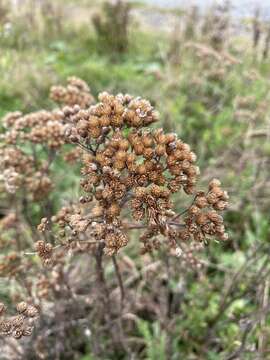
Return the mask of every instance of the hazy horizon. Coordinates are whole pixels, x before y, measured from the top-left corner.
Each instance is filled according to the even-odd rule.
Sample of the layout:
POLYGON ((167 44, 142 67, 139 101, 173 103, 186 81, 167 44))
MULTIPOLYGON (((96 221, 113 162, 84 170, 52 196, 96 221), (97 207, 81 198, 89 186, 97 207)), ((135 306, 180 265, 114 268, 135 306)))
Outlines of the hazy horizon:
MULTIPOLYGON (((234 13, 238 15, 247 16, 253 13, 255 8, 259 6, 263 11, 262 15, 266 16, 270 15, 270 0, 231 0, 230 2, 232 6, 234 13)), ((214 1, 212 0, 145 0, 146 2, 161 6, 168 7, 174 7, 181 6, 188 7, 192 5, 196 5, 203 9, 215 3, 222 3, 225 1, 219 0, 214 1)))

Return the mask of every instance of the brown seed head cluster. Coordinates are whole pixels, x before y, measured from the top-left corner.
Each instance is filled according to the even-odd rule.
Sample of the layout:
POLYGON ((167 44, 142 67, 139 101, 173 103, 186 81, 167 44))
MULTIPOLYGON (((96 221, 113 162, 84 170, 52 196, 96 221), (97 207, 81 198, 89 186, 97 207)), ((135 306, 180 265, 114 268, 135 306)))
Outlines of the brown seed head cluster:
POLYGON ((4 304, 0 302, 0 335, 7 336, 11 336, 15 338, 15 339, 19 339, 24 336, 31 336, 33 329, 33 321, 37 318, 39 313, 36 307, 32 305, 30 305, 25 302, 21 302, 16 305, 17 314, 13 316, 8 316, 10 317, 5 316, 6 308, 4 304))
POLYGON ((60 86, 52 86, 50 95, 51 99, 58 103, 62 105, 73 106, 77 104, 82 108, 86 108, 90 106, 94 101, 94 99, 87 84, 82 80, 76 77, 70 77, 67 81, 68 85, 66 87, 60 86))
POLYGON ((24 142, 28 141, 34 144, 43 144, 52 149, 57 149, 65 143, 64 135, 66 127, 64 114, 61 110, 57 109, 56 110, 48 111, 43 110, 24 115, 18 112, 10 113, 5 116, 2 121, 6 129, 4 140, 6 144, 16 145, 20 142, 24 143, 24 142))
POLYGON ((47 174, 48 164, 46 161, 42 161, 37 169, 36 169, 34 160, 32 156, 27 154, 19 148, 15 146, 8 146, 0 149, 0 168, 2 171, 0 178, 3 182, 7 192, 10 193, 14 193, 20 189, 27 190, 27 193, 32 195, 34 199, 39 199, 45 197, 52 188, 52 184, 51 180, 47 174))
POLYGON ((80 198, 81 209, 64 208, 54 219, 59 225, 61 236, 73 236, 80 240, 83 233, 89 232, 98 241, 104 243, 106 253, 112 255, 129 242, 125 231, 129 228, 123 222, 123 217, 132 218, 146 229, 141 238, 144 252, 161 246, 160 235, 165 237, 170 248, 177 248, 177 242, 191 240, 201 241, 210 236, 216 236, 221 239, 227 239, 221 217, 218 213, 226 208, 228 197, 220 188, 220 183, 216 179, 210 183, 207 195, 195 189, 200 169, 195 165, 196 157, 188 145, 181 140, 173 133, 165 134, 162 129, 149 129, 150 125, 158 120, 158 114, 148 101, 143 99, 121 94, 114 96, 103 92, 99 97, 100 102, 85 109, 77 105, 63 109, 69 127, 66 131, 66 137, 72 143, 77 145, 80 150, 83 166, 81 170, 81 186, 86 194, 80 198), (172 200, 172 194, 182 191, 195 198, 188 212, 188 216, 181 222, 175 222, 173 218, 177 217, 172 200))
MULTIPOLYGON (((60 228, 57 238, 68 249, 78 248, 78 244, 87 243, 85 249, 92 248, 94 243, 102 245, 106 254, 112 255, 128 244, 129 238, 127 234, 131 229, 144 229, 139 239, 143 246, 142 253, 147 252, 166 246, 177 254, 188 254, 188 245, 206 243, 211 236, 225 241, 228 236, 225 231, 221 211, 225 210, 228 204, 228 195, 220 187, 219 180, 210 181, 208 192, 198 191, 197 184, 199 169, 196 165, 196 156, 191 150, 189 145, 184 142, 174 133, 166 133, 160 128, 149 127, 158 120, 159 115, 148 100, 121 94, 115 96, 105 92, 98 95, 99 102, 93 105, 93 98, 86 83, 76 78, 69 78, 67 87, 53 87, 51 93, 51 98, 65 106, 61 109, 49 111, 41 111, 26 115, 16 112, 5 116, 4 123, 7 131, 4 135, 5 144, 1 149, 1 162, 2 178, 8 191, 14 192, 21 188, 26 189, 35 199, 44 198, 53 185, 49 175, 49 167, 56 150, 60 150, 67 142, 75 145, 74 150, 66 154, 66 161, 74 162, 80 159, 82 163, 80 184, 84 193, 79 200, 79 204, 65 207, 50 220, 60 228), (26 142, 32 146, 41 145, 46 147, 49 157, 47 162, 25 152, 19 145, 26 142), (178 192, 192 197, 191 205, 180 214, 176 213, 173 197, 178 192)), ((54 248, 44 234, 44 238, 36 243, 36 249, 44 264, 51 264, 54 254, 54 248)), ((51 222, 43 218, 38 229, 45 233, 51 222)))
POLYGON ((52 182, 49 176, 49 167, 55 156, 57 151, 66 143, 65 133, 68 126, 65 113, 60 109, 55 109, 51 111, 42 110, 25 115, 19 112, 8 113, 2 120, 5 130, 4 134, 1 135, 0 162, 1 178, 4 183, 6 190, 10 193, 15 193, 20 188, 28 194, 32 194, 34 199, 40 199, 45 197, 52 188, 52 182), (47 153, 47 159, 39 155, 41 151, 47 153), (31 155, 28 148, 33 150, 31 155))
POLYGON ((52 263, 53 251, 53 247, 51 243, 45 243, 44 241, 40 240, 35 243, 35 248, 44 265, 46 266, 50 266, 52 263))
POLYGON ((19 254, 14 251, 13 251, 1 256, 0 259, 0 276, 3 277, 7 277, 12 278, 10 277, 15 277, 19 271, 21 267, 21 259, 22 261, 20 254, 19 254))
MULTIPOLYGON (((190 235, 194 240, 201 241, 210 236, 214 236, 221 240, 227 240, 228 236, 226 232, 223 224, 223 220, 222 216, 217 213, 223 210, 228 206, 228 194, 220 188, 220 182, 214 178, 209 184, 209 190, 207 194, 203 192, 198 192, 195 199, 194 204, 189 208, 188 215, 185 219, 186 229, 190 235)), ((180 238, 187 239, 187 234, 185 230, 183 233, 180 233, 180 238)))

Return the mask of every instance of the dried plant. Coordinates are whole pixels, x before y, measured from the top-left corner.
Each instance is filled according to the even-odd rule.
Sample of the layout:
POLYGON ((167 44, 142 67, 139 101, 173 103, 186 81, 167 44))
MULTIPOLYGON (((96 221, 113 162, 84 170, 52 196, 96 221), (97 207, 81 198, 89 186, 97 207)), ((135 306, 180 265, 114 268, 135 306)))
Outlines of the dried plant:
MULTIPOLYGON (((21 302, 23 298, 41 308, 40 326, 47 326, 48 330, 65 334, 65 322, 70 323, 65 310, 81 303, 81 313, 71 320, 70 331, 74 331, 81 320, 87 323, 94 315, 99 326, 109 324, 118 315, 110 302, 110 291, 106 283, 102 258, 112 258, 121 296, 122 307, 125 297, 125 289, 116 255, 135 238, 130 233, 135 230, 141 245, 141 256, 155 251, 166 252, 190 268, 199 270, 203 265, 197 255, 211 238, 224 240, 228 238, 220 213, 227 208, 228 194, 221 189, 219 181, 215 179, 210 182, 207 191, 197 190, 198 168, 195 164, 196 156, 186 144, 173 133, 166 134, 161 128, 150 128, 160 117, 149 101, 123 94, 111 95, 105 92, 99 95, 99 102, 95 104, 89 88, 81 79, 69 78, 67 87, 56 86, 51 89, 51 98, 64 107, 48 111, 43 110, 26 115, 17 112, 6 115, 3 121, 6 132, 2 135, 1 160, 2 180, 8 197, 13 196, 14 213, 10 211, 1 221, 2 237, 1 243, 6 253, 1 260, 1 270, 4 276, 14 280, 22 290, 21 294, 16 293, 11 297, 20 301, 17 307, 19 314, 14 318, 4 318, 2 325, 2 334, 12 334, 17 338, 30 333, 29 317, 37 316, 36 308, 21 302), (62 208, 52 217, 52 210, 45 212, 42 205, 54 188, 51 166, 57 157, 62 156, 67 161, 81 163, 81 186, 84 193, 78 200, 62 208), (93 257, 97 266, 88 273, 97 279, 96 297, 109 313, 102 312, 99 306, 89 309, 89 295, 78 298, 69 284, 70 273, 76 262, 70 260, 70 254, 93 257), (29 213, 29 203, 40 204, 40 216, 44 214, 36 231, 35 224, 29 213), (186 207, 187 200, 183 199, 183 211, 177 213, 173 201, 173 194, 185 193, 191 199, 186 207), (50 316, 46 319, 46 307, 49 303, 54 313, 61 317, 63 326, 52 330, 55 326, 50 316), (29 231, 35 249, 29 252, 29 231), (39 255, 41 262, 32 262, 34 255, 39 255), (18 238, 7 246, 7 240, 14 236, 18 238), (70 148, 70 143, 75 148, 67 153, 64 148, 70 148), (63 309, 58 309, 58 300, 63 309)), ((57 350, 49 340, 50 346, 38 330, 33 338, 36 356, 55 357, 57 350)), ((127 345, 121 337, 124 324, 116 322, 116 326, 105 330, 111 337, 114 349, 126 349, 127 345)), ((22 353, 30 359, 33 350, 29 342, 22 353)), ((71 351, 71 344, 66 342, 63 335, 62 345, 67 351, 71 351)), ((92 328, 94 336, 98 336, 100 329, 92 328)), ((95 352, 100 353, 103 349, 97 348, 95 352)))
POLYGON ((266 34, 264 43, 263 54, 263 59, 267 59, 268 58, 270 43, 270 27, 269 23, 266 27, 266 34))
POLYGON ((196 39, 197 27, 200 19, 199 8, 196 6, 192 6, 187 14, 186 19, 184 31, 184 39, 187 41, 191 40, 193 41, 196 39))
POLYGON ((38 315, 38 310, 33 305, 29 305, 25 302, 21 302, 16 305, 17 314, 13 316, 9 317, 4 317, 5 309, 5 305, 2 303, 0 303, 0 335, 8 336, 12 335, 15 339, 19 339, 24 336, 31 336, 33 328, 32 324, 34 319, 36 319, 38 315))
MULTIPOLYGON (((194 164, 196 157, 188 145, 179 140, 176 134, 164 134, 162 129, 151 130, 147 127, 158 119, 158 115, 149 102, 143 99, 120 94, 115 96, 103 92, 99 97, 100 102, 86 110, 78 106, 62 108, 66 123, 70 124, 66 131, 67 138, 82 150, 82 176, 81 185, 86 194, 80 198, 81 205, 63 209, 51 220, 59 224, 63 247, 80 240, 83 235, 87 239, 95 239, 91 243, 101 244, 106 254, 113 255, 128 243, 127 231, 131 228, 146 229, 141 237, 144 252, 160 247, 162 243, 156 239, 161 234, 164 238, 164 245, 176 251, 182 251, 180 242, 195 241, 203 241, 210 236, 216 236, 223 240, 227 238, 224 229, 222 217, 218 213, 227 207, 228 194, 220 189, 220 182, 214 179, 210 184, 207 192, 195 190, 199 170, 194 164), (181 216, 175 213, 171 197, 182 189, 187 194, 193 196, 192 204, 187 210, 187 216, 182 220, 181 216), (125 219, 136 220, 136 224, 125 223, 125 219)), ((42 243, 37 245, 39 254, 46 259, 48 255, 44 249, 46 245, 42 243)), ((46 219, 39 228, 45 230, 46 219)))
POLYGON ((223 49, 225 45, 227 40, 230 22, 230 1, 224 1, 224 3, 216 4, 210 9, 208 13, 205 17, 202 28, 202 33, 208 40, 210 44, 214 49, 219 51, 223 49))
POLYGON ((7 20, 8 10, 6 1, 1 0, 0 3, 0 26, 2 26, 7 20))
POLYGON ((255 10, 254 15, 252 26, 253 34, 253 46, 254 50, 256 50, 259 44, 262 33, 262 25, 260 19, 260 9, 258 6, 255 10))
POLYGON ((93 17, 93 23, 101 49, 108 52, 112 52, 115 54, 122 54, 126 52, 128 48, 129 40, 128 30, 130 21, 130 12, 131 8, 130 4, 122 0, 117 0, 115 1, 108 1, 104 2, 103 6, 103 10, 101 14, 95 14, 93 17))

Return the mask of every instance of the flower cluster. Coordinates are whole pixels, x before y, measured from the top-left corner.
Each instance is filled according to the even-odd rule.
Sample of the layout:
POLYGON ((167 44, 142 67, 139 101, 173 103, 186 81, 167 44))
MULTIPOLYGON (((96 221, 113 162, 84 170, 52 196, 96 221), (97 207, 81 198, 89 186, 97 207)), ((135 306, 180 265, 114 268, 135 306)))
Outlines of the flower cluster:
POLYGON ((0 334, 6 336, 11 336, 15 338, 15 339, 19 339, 24 336, 31 336, 33 329, 33 321, 37 318, 39 313, 37 308, 35 306, 27 304, 26 302, 21 302, 16 305, 17 315, 7 317, 5 316, 6 308, 4 304, 0 302, 0 334))
POLYGON ((217 213, 227 208, 228 195, 227 192, 223 191, 220 187, 220 183, 216 178, 209 183, 209 190, 207 194, 203 192, 198 192, 195 199, 194 204, 189 208, 188 215, 185 220, 186 225, 186 229, 180 235, 183 239, 183 240, 192 235, 195 240, 203 241, 206 236, 215 236, 222 240, 227 240, 228 236, 225 232, 225 228, 223 224, 223 220, 222 216, 217 213))
POLYGON ((61 110, 57 109, 50 111, 43 110, 24 115, 19 112, 8 113, 3 119, 3 123, 6 129, 4 137, 5 143, 11 145, 15 145, 21 142, 23 143, 28 141, 34 144, 41 144, 45 145, 50 149, 56 149, 65 143, 64 136, 66 126, 64 122, 65 116, 61 110))
POLYGON ((91 94, 89 86, 82 80, 76 77, 69 77, 67 80, 68 84, 66 87, 62 86, 52 86, 50 95, 51 99, 60 104, 69 106, 73 106, 77 104, 82 108, 86 108, 90 106, 94 102, 94 98, 91 94))
MULTIPOLYGON (((52 182, 49 175, 49 168, 56 154, 63 146, 66 142, 65 133, 68 126, 65 112, 61 109, 56 108, 51 111, 47 111, 43 110, 24 115, 20 112, 13 112, 6 115, 2 120, 5 130, 4 134, 1 135, 0 162, 0 168, 2 172, 1 178, 5 185, 7 192, 14 193, 19 189, 26 190, 26 193, 32 194, 34 199, 40 199, 46 197, 52 188, 52 182), (29 149, 24 145, 29 144, 29 149), (43 155, 39 156, 42 151, 43 155)), ((81 79, 70 78, 66 98, 66 104, 73 104, 72 97, 75 102, 79 102, 81 106, 87 106, 94 100, 87 85, 81 79)), ((55 94, 56 89, 52 89, 52 94, 55 94)))
MULTIPOLYGON (((35 299, 35 304, 45 301, 52 304, 56 298, 66 299, 73 291, 68 280, 70 254, 94 255, 99 281, 102 281, 102 270, 101 255, 113 256, 130 243, 130 231, 136 230, 143 255, 160 249, 182 259, 179 266, 199 269, 201 264, 195 253, 203 248, 211 237, 221 240, 228 239, 220 213, 228 206, 228 194, 221 189, 219 180, 212 180, 206 192, 197 189, 199 169, 196 163, 196 156, 187 144, 174 133, 165 133, 163 129, 152 125, 158 121, 159 115, 150 102, 144 99, 121 94, 115 96, 105 92, 98 95, 99 102, 94 104, 89 88, 82 80, 71 78, 67 88, 54 87, 50 96, 64 107, 50 111, 43 110, 25 115, 18 112, 9 114, 2 120, 6 131, 1 137, 0 160, 1 176, 8 194, 4 199, 9 205, 9 198, 15 199, 12 207, 5 210, 6 216, 0 220, 0 246, 4 251, 0 258, 0 275, 17 282, 18 289, 27 288, 27 300, 35 299), (54 185, 51 166, 56 157, 61 155, 68 164, 78 162, 81 166, 81 193, 79 199, 68 202, 56 214, 48 196, 54 185), (29 245, 29 239, 33 239, 35 251, 25 252, 25 244, 29 245), (39 217, 28 206, 33 203, 37 205, 39 217), (33 257, 37 254, 41 261, 33 263, 33 257), (42 265, 50 268, 50 273, 46 270, 40 272, 42 265), (32 217, 41 219, 38 227, 32 217)), ((0 317, 0 334, 7 336, 18 338, 32 334, 33 320, 39 315, 37 309, 23 301, 17 305, 17 315, 0 317)), ((18 300, 22 297, 15 291, 11 298, 18 300)), ((0 304, 0 316, 4 314, 4 305, 0 304)))
POLYGON ((19 189, 23 188, 33 195, 33 199, 39 199, 45 197, 51 189, 52 185, 51 179, 47 176, 48 166, 48 162, 45 161, 40 164, 38 168, 35 167, 35 162, 33 156, 28 154, 16 147, 8 146, 0 149, 0 168, 2 171, 1 179, 4 183, 7 193, 15 193, 19 189))
MULTIPOLYGON (((199 168, 195 165, 196 157, 188 145, 181 140, 173 133, 165 134, 163 129, 150 129, 150 125, 158 120, 159 116, 148 100, 121 94, 114 96, 107 93, 101 93, 97 104, 85 109, 77 105, 63 109, 68 127, 65 134, 68 140, 80 149, 82 164, 81 175, 81 187, 86 194, 80 198, 80 205, 63 208, 52 220, 59 225, 62 244, 85 241, 84 237, 94 239, 91 243, 103 244, 105 253, 112 255, 128 244, 129 239, 127 233, 130 228, 141 228, 146 229, 140 239, 143 244, 143 252, 150 251, 165 244, 174 249, 178 249, 182 241, 201 242, 212 236, 223 240, 227 239, 222 218, 218 212, 224 210, 227 206, 228 194, 221 190, 219 181, 213 180, 209 185, 209 191, 205 193, 196 189, 197 178, 199 174, 199 168), (172 195, 182 190, 195 198, 187 212, 186 218, 177 215, 172 199, 172 195), (123 221, 131 218, 137 222, 132 225, 123 221), (166 241, 161 241, 160 236, 164 237, 166 241)), ((46 253, 38 251, 43 260, 46 253)))
MULTIPOLYGON (((65 207, 51 219, 53 224, 58 224, 60 244, 68 248, 76 248, 78 244, 85 243, 84 249, 93 247, 93 244, 102 244, 106 254, 113 255, 129 243, 128 231, 135 228, 144 229, 140 239, 143 245, 143 252, 151 251, 165 245, 172 249, 180 249, 183 242, 205 242, 207 238, 214 236, 222 240, 227 239, 222 218, 219 212, 224 210, 227 206, 228 195, 222 191, 217 180, 211 182, 207 193, 196 189, 199 169, 196 165, 196 156, 191 150, 189 145, 185 143, 174 133, 167 134, 160 128, 148 127, 159 119, 159 114, 147 100, 121 94, 115 96, 105 92, 98 95, 99 102, 93 105, 93 98, 86 83, 79 79, 73 77, 68 79, 67 87, 52 87, 51 98, 65 107, 49 111, 41 111, 25 115, 17 112, 7 115, 4 119, 4 124, 7 130, 4 136, 5 144, 1 151, 1 167, 6 188, 10 192, 14 192, 19 188, 27 189, 34 199, 44 198, 53 186, 49 174, 49 168, 54 152, 68 142, 75 145, 75 149, 65 155, 66 161, 76 161, 80 158, 82 163, 81 174, 81 186, 85 194, 79 200, 79 204, 65 207), (184 215, 177 215, 173 201, 173 194, 183 191, 194 199, 184 215), (48 161, 42 161, 36 158, 35 154, 29 155, 18 144, 28 142, 34 146, 40 144, 45 145, 49 155, 48 161), (133 219, 135 224, 129 223, 133 219)), ((36 250, 45 265, 52 263, 54 247, 46 239, 36 242, 36 250)), ((51 222, 44 219, 38 229, 44 232, 51 222)))
POLYGON ((42 260, 44 265, 46 266, 50 265, 52 259, 53 251, 53 247, 51 243, 45 243, 44 241, 40 240, 34 245, 39 256, 42 260))

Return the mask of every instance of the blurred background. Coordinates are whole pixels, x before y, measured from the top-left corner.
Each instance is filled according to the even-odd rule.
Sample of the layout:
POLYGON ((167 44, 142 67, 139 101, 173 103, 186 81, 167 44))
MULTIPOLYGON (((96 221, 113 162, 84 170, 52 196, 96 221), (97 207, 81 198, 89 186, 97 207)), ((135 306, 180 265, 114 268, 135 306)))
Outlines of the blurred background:
MULTIPOLYGON (((176 131, 181 139, 188 143, 197 155, 201 171, 201 185, 205 184, 213 177, 220 178, 230 197, 230 207, 224 217, 230 237, 226 244, 213 243, 203 254, 205 268, 199 272, 189 269, 176 270, 172 265, 169 278, 164 272, 160 281, 154 282, 155 290, 141 283, 147 305, 138 315, 138 325, 132 336, 139 339, 133 359, 270 359, 269 277, 270 273, 270 225, 269 221, 270 193, 270 6, 269 0, 201 1, 172 0, 126 1, 70 0, 0 0, 0 116, 16 109, 24 113, 54 106, 48 96, 50 86, 62 83, 70 76, 80 77, 88 83, 94 96, 103 91, 128 93, 149 99, 161 114, 160 126, 167 131, 176 131), (163 281, 169 284, 169 291, 178 298, 171 328, 166 327, 160 312, 161 303, 157 302, 157 293, 161 294, 163 281)), ((99 357, 92 351, 86 331, 77 325, 75 335, 66 335, 71 349, 68 354, 63 350, 60 355, 41 355, 37 352, 26 359, 126 359, 125 354, 114 356, 109 353, 99 357), (82 341, 77 345, 75 336, 81 336, 82 341)), ((78 197, 79 171, 74 171, 61 185, 61 195, 55 197, 55 206, 59 207, 65 200, 78 197)), ((135 252, 131 250, 127 253, 133 263, 142 265, 135 252)), ((61 180, 66 171, 62 163, 57 170, 61 180)), ((49 340, 47 346, 53 348, 56 338, 49 340)), ((6 296, 2 286, 0 296, 6 296)), ((152 261, 145 257, 147 265, 152 261)))

